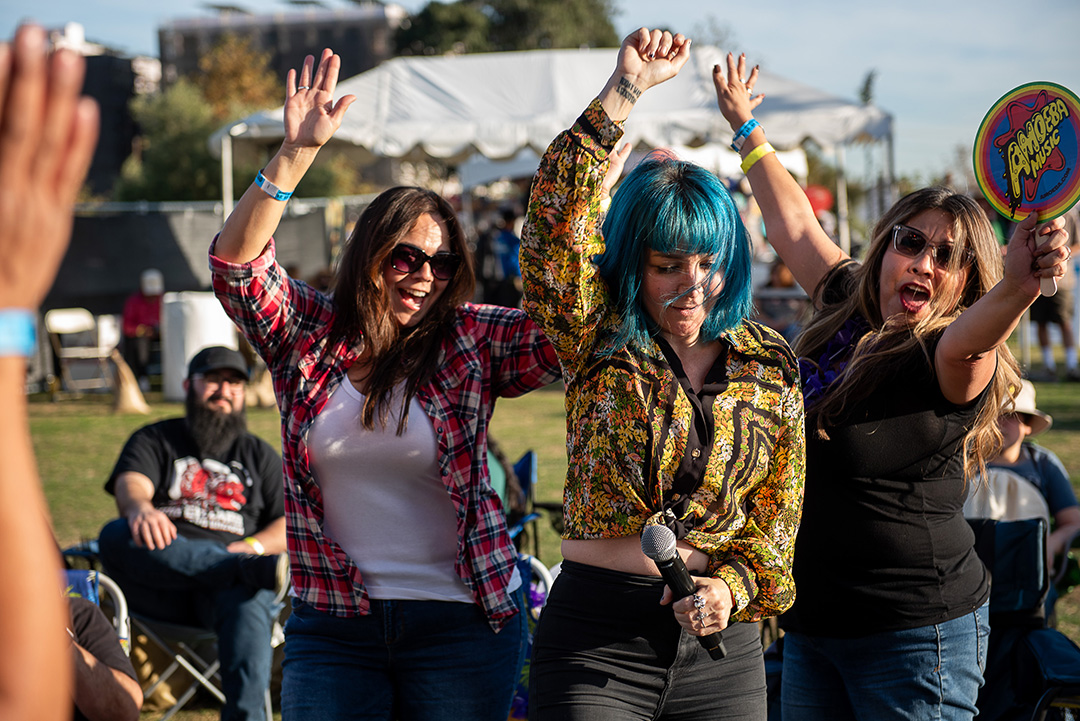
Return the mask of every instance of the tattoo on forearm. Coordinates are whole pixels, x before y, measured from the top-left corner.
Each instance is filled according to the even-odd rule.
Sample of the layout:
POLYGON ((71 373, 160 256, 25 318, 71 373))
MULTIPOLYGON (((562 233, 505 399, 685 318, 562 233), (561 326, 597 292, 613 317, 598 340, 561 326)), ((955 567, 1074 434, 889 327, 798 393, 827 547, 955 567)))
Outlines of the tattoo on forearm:
POLYGON ((616 88, 617 93, 632 103, 636 103, 641 94, 642 91, 625 78, 620 78, 619 83, 616 88))

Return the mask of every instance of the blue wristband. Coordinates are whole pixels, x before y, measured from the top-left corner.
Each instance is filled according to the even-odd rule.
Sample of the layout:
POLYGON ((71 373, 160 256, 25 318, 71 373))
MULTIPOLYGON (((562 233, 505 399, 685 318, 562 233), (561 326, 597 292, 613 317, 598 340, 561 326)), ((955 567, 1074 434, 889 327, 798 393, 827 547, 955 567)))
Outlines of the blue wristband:
POLYGON ((12 308, 0 309, 0 356, 8 357, 15 356, 30 357, 34 352, 36 344, 36 323, 34 313, 26 309, 12 308))
POLYGON ((266 178, 263 174, 262 169, 257 173, 255 184, 268 195, 278 201, 286 201, 290 199, 294 191, 284 191, 280 189, 266 178))
POLYGON ((732 142, 730 146, 734 151, 739 152, 744 144, 746 139, 759 125, 758 119, 752 118, 742 125, 735 134, 732 142))

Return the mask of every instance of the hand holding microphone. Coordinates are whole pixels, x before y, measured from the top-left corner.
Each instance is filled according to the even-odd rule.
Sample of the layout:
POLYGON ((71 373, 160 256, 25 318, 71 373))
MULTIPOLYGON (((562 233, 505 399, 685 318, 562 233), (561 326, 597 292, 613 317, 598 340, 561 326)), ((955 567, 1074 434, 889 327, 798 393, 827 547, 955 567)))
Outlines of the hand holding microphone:
MULTIPOLYGON (((705 601, 695 593, 696 586, 676 548, 676 539, 674 533, 665 526, 646 526, 641 535, 642 552, 654 562, 673 594, 673 600, 679 600, 688 596, 693 596, 697 613, 697 621, 702 622, 707 615, 704 611, 705 601)), ((699 641, 713 660, 721 660, 726 654, 721 632, 714 632, 703 636, 698 636, 699 641)))

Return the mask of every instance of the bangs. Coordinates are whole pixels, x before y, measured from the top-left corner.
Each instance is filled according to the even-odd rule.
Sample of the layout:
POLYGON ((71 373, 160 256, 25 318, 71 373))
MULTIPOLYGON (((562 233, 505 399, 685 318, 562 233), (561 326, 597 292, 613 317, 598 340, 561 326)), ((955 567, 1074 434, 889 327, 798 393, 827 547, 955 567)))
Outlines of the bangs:
POLYGON ((730 252, 730 242, 724 242, 735 235, 738 216, 722 207, 717 196, 707 197, 700 187, 689 187, 680 195, 668 195, 646 206, 646 212, 654 217, 647 220, 645 227, 654 229, 646 244, 652 250, 663 253, 696 254, 714 256, 723 260, 730 252))

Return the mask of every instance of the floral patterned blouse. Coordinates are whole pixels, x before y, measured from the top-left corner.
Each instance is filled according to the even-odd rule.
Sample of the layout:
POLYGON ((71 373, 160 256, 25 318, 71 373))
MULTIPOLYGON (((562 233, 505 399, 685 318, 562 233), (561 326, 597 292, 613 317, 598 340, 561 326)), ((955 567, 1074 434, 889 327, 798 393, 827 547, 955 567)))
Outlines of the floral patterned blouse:
POLYGON ((621 126, 610 119, 595 99, 571 129, 559 135, 547 150, 535 180, 521 247, 525 307, 557 349, 566 385, 568 471, 564 493, 565 539, 619 538, 640 533, 645 524, 665 523, 687 542, 710 556, 707 573, 728 583, 735 602, 733 621, 750 622, 785 611, 796 598, 791 566, 802 501, 805 461, 804 416, 796 359, 779 334, 758 323, 746 320, 721 338, 724 348, 700 393, 693 393, 675 356, 653 341, 647 349, 623 348, 603 354, 617 320, 607 287, 589 260, 604 250, 599 217, 600 186, 608 167, 608 155, 622 135, 621 126))

